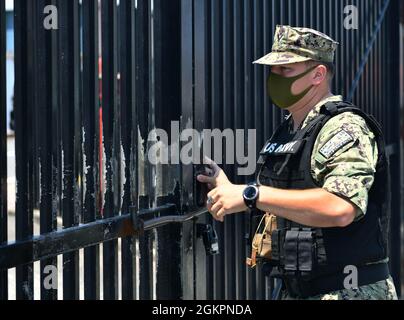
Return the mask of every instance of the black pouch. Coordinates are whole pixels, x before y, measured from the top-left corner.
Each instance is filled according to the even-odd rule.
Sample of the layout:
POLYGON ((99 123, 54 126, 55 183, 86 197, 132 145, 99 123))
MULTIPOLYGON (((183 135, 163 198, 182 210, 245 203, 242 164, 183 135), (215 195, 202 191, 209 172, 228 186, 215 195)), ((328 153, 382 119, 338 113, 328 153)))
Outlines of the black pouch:
POLYGON ((284 244, 284 269, 287 273, 292 274, 297 271, 298 271, 298 249, 299 229, 292 228, 291 230, 286 231, 285 239, 284 244))
POLYGON ((271 246, 272 252, 272 257, 270 261, 268 262, 273 266, 283 266, 284 264, 284 252, 283 248, 286 230, 282 229, 275 229, 277 230, 273 230, 271 238, 272 240, 271 246))
POLYGON ((304 279, 310 279, 314 273, 316 268, 317 262, 317 253, 316 234, 314 230, 310 229, 303 229, 299 231, 298 238, 298 264, 299 276, 304 279))
POLYGON ((311 291, 311 280, 316 276, 317 264, 317 251, 316 232, 312 229, 298 229, 296 228, 286 232, 285 243, 285 264, 283 276, 284 282, 289 294, 293 297, 298 297, 303 298, 308 296, 311 291))

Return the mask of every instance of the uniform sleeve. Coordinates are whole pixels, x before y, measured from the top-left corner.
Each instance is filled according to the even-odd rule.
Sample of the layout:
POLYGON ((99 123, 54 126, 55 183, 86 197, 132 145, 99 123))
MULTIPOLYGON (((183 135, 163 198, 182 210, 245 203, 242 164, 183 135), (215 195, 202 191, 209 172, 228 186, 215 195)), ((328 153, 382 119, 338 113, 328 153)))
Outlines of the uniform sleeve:
POLYGON ((374 177, 378 155, 377 144, 374 135, 367 125, 364 119, 358 115, 349 112, 338 115, 327 122, 320 132, 315 143, 312 154, 311 172, 315 181, 326 190, 352 202, 357 207, 356 220, 360 219, 366 212, 368 204, 368 193, 374 181, 374 177))

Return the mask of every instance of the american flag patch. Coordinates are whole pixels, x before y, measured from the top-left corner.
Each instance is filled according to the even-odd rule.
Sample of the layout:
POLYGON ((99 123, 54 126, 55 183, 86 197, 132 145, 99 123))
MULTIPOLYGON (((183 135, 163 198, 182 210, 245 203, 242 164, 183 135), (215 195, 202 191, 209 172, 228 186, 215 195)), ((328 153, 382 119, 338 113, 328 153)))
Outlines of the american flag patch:
POLYGON ((325 144, 319 151, 324 157, 328 159, 329 158, 333 155, 339 150, 346 145, 352 141, 354 141, 354 139, 349 133, 344 130, 341 130, 336 134, 327 142, 325 144))

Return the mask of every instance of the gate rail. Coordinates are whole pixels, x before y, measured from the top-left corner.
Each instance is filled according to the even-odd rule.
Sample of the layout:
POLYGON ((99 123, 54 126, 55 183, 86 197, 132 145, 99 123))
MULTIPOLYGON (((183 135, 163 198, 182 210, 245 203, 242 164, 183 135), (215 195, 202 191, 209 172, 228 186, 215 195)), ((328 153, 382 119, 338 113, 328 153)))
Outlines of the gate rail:
POLYGON ((204 214, 208 213, 207 209, 202 209, 191 212, 185 215, 169 215, 151 219, 145 220, 145 218, 166 213, 172 213, 176 212, 176 204, 168 204, 157 208, 140 210, 139 212, 91 222, 77 226, 33 237, 27 240, 0 245, 0 269, 6 269, 33 262, 54 257, 58 255, 71 252, 107 241, 130 236, 140 236, 146 231, 161 227, 173 223, 183 223, 197 218, 204 214))

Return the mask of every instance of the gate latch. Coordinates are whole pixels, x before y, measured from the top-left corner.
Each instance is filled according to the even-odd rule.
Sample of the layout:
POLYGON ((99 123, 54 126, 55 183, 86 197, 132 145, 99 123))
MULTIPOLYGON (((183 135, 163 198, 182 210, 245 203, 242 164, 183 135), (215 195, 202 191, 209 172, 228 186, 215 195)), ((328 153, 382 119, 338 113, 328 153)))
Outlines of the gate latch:
POLYGON ((216 255, 220 253, 219 248, 218 239, 216 231, 211 224, 197 224, 197 237, 202 237, 206 252, 206 254, 211 256, 216 255))

